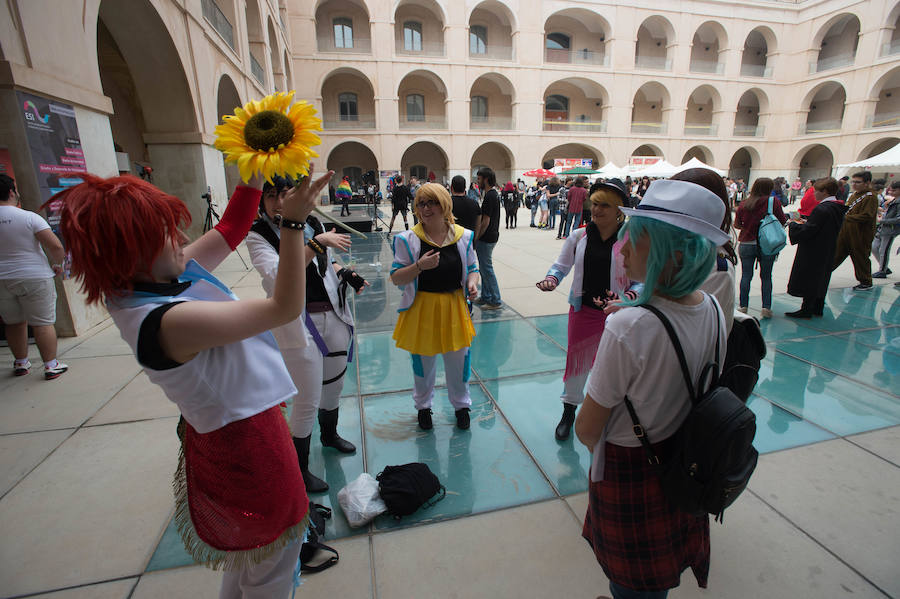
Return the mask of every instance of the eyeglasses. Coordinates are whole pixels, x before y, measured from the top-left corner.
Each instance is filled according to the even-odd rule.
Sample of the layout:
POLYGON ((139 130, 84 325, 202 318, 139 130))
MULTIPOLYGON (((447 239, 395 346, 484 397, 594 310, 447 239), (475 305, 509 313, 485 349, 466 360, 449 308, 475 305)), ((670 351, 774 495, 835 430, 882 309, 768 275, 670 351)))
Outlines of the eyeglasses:
POLYGON ((416 204, 417 208, 421 209, 430 208, 436 208, 440 206, 440 202, 436 200, 427 200, 423 202, 417 202, 416 204))

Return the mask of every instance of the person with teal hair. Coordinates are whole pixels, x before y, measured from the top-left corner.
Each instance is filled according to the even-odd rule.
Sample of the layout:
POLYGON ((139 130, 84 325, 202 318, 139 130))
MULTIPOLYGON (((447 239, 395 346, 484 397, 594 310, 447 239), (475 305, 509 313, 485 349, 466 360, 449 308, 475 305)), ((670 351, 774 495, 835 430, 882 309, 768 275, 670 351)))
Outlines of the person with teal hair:
POLYGON ((681 573, 690 566, 700 587, 706 588, 710 561, 709 515, 687 513, 671 505, 663 494, 656 465, 649 463, 624 401, 627 395, 657 456, 664 462, 675 450, 675 435, 691 409, 691 400, 675 350, 660 319, 643 306, 652 306, 669 320, 683 348, 691 379, 698 380, 704 366, 715 359, 716 347, 726 346, 726 325, 716 298, 698 290, 716 264, 717 248, 730 238, 721 228, 726 205, 709 189, 687 181, 661 180, 651 184, 637 209, 620 209, 630 218, 619 232, 627 278, 645 283, 638 297, 620 303, 624 307, 608 317, 589 378, 584 402, 575 422, 576 436, 592 453, 588 507, 582 532, 607 576, 613 599, 635 598, 660 599, 680 584, 681 573))

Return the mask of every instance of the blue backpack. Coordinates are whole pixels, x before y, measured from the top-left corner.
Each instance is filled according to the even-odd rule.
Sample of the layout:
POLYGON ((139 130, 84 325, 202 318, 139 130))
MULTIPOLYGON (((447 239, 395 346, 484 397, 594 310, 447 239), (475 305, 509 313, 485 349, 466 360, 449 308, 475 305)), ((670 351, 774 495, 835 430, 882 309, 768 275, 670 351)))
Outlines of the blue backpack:
POLYGON ((762 255, 771 256, 776 255, 785 247, 787 240, 787 235, 781 223, 773 214, 773 207, 774 195, 770 195, 768 202, 768 210, 761 220, 758 228, 757 243, 759 251, 762 255))

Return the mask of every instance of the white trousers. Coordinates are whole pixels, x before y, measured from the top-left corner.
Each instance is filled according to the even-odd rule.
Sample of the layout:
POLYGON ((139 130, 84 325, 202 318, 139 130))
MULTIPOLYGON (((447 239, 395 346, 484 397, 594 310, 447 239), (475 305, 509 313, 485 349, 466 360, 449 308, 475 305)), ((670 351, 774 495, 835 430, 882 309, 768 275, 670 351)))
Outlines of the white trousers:
POLYGON ((219 595, 219 599, 287 599, 290 595, 293 588, 293 577, 302 544, 299 540, 287 545, 266 559, 257 564, 237 570, 224 572, 219 595))
POLYGON ((582 374, 568 377, 564 382, 564 390, 560 398, 563 403, 575 405, 577 406, 582 404, 584 399, 584 387, 591 371, 587 371, 582 374))
POLYGON ((318 409, 331 410, 338 408, 347 366, 347 352, 350 346, 350 327, 345 323, 332 311, 310 314, 314 325, 323 339, 329 351, 329 356, 323 356, 318 346, 313 341, 306 348, 290 349, 282 352, 283 358, 293 381, 298 390, 298 394, 294 399, 290 420, 290 427, 294 437, 302 438, 311 435, 318 409))
MULTIPOLYGON (((445 369, 449 399, 455 410, 471 407, 471 399, 469 394, 468 383, 470 373, 469 360, 469 347, 455 351, 442 354, 445 369)), ((412 354, 414 381, 414 396, 416 410, 430 408, 433 403, 437 356, 427 356, 412 354)))

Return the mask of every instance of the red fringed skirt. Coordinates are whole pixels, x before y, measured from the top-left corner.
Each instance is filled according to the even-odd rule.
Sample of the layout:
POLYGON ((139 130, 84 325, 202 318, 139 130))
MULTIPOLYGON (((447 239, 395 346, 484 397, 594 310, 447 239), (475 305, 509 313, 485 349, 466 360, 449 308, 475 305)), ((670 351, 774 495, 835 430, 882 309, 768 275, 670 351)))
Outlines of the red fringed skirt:
MULTIPOLYGON (((605 469, 603 481, 590 483, 588 510, 586 514, 582 534, 591 546, 607 578, 625 587, 640 591, 661 591, 679 586, 681 573, 687 568, 691 568, 701 588, 706 588, 710 563, 709 515, 691 515, 670 506, 663 493, 655 467, 649 463, 644 447, 624 447, 607 443, 605 447, 605 469)), ((662 460, 671 452, 671 439, 653 446, 662 460)))

